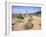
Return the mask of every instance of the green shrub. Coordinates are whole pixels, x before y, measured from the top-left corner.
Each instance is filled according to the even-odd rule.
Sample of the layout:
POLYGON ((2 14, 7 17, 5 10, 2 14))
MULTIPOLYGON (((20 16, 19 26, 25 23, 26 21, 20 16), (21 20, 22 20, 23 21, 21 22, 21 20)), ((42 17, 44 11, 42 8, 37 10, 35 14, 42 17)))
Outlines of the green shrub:
POLYGON ((15 17, 19 19, 23 19, 25 18, 21 15, 23 14, 19 14, 15 17))

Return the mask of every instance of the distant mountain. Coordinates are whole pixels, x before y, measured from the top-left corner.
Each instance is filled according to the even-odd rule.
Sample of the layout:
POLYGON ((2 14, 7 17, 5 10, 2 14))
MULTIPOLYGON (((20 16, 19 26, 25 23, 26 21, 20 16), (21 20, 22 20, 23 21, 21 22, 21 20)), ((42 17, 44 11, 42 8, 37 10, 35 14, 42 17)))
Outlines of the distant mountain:
POLYGON ((41 14, 41 11, 39 11, 34 14, 41 14))
POLYGON ((41 11, 36 12, 32 13, 28 13, 28 11, 25 13, 12 13, 12 15, 21 14, 41 14, 41 11))

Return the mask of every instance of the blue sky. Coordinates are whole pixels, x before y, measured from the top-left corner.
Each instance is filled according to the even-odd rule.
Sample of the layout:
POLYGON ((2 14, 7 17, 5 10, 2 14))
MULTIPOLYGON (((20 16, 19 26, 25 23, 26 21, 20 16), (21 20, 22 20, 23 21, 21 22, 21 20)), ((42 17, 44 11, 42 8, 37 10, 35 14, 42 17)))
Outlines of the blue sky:
POLYGON ((26 13, 27 13, 28 10, 28 13, 34 13, 40 11, 41 11, 41 7, 37 7, 31 6, 12 6, 12 12, 14 13, 18 13, 16 14, 23 13, 21 14, 26 13))

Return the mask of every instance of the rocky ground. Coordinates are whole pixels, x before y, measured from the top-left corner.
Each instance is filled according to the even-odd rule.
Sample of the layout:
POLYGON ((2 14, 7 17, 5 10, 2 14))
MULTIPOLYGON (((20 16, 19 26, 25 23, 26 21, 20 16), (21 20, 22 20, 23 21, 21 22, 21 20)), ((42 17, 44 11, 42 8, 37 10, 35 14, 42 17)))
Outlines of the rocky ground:
POLYGON ((27 15, 23 17, 25 18, 24 19, 20 19, 14 18, 12 20, 12 30, 15 31, 26 30, 30 30, 28 29, 33 30, 40 30, 41 28, 41 17, 40 16, 32 15, 31 16, 27 15))

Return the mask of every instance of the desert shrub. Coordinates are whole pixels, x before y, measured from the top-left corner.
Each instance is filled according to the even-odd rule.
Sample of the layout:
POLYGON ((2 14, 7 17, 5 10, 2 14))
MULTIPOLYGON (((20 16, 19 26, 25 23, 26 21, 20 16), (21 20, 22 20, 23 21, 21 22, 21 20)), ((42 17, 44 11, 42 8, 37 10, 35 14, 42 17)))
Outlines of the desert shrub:
POLYGON ((31 15, 31 14, 32 13, 28 14, 31 15))
POLYGON ((40 24, 39 24, 40 26, 42 25, 40 24))
POLYGON ((19 19, 23 19, 25 18, 21 15, 23 14, 19 14, 15 17, 19 19))
POLYGON ((31 23, 27 23, 29 24, 25 24, 25 29, 32 29, 33 28, 33 24, 31 23))
POLYGON ((12 18, 15 18, 15 14, 12 14, 12 18))
POLYGON ((15 25, 13 22, 12 25, 15 25))

